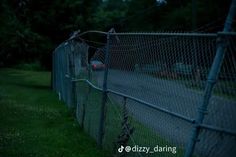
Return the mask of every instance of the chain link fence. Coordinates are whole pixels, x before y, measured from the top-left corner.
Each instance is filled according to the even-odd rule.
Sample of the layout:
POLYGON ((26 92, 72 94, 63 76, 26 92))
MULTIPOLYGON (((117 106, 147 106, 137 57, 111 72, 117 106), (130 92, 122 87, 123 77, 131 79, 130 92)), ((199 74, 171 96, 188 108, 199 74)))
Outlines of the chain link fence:
POLYGON ((61 100, 65 101, 68 107, 76 111, 76 118, 83 129, 114 156, 154 156, 184 156, 191 142, 195 144, 194 151, 191 155, 198 157, 202 156, 211 157, 234 156, 236 152, 236 49, 236 34, 232 33, 203 34, 189 33, 119 33, 111 32, 107 33, 94 31, 79 34, 64 42, 56 48, 53 54, 53 87, 61 100), (225 53, 219 74, 213 90, 209 92, 206 87, 213 81, 208 77, 213 68, 212 66, 219 46, 223 46, 225 53), (82 37, 90 32, 92 37, 96 34, 103 36, 103 42, 94 42, 82 37), (207 110, 202 110, 201 106, 205 101, 208 94, 210 98, 207 110), (205 115, 203 122, 199 123, 196 119, 200 113, 205 115), (195 131, 197 139, 191 134, 195 131))

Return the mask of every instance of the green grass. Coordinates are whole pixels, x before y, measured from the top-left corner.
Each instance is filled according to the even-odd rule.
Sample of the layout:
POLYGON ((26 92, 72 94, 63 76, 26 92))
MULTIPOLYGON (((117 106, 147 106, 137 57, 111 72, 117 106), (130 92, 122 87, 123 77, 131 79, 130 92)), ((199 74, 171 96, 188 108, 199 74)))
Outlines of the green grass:
POLYGON ((50 90, 50 72, 38 72, 9 69, 1 69, 0 72, 0 156, 3 157, 76 157, 92 157, 90 156, 102 157, 109 156, 108 153, 98 148, 94 140, 85 133, 83 131, 79 126, 77 122, 65 105, 65 104, 59 101, 55 93, 50 90))
MULTIPOLYGON (((106 104, 106 110, 105 133, 103 143, 104 150, 105 149, 111 153, 116 153, 114 149, 115 143, 117 137, 121 134, 122 126, 121 127, 122 120, 122 106, 116 101, 110 97, 106 104)), ((161 137, 158 133, 142 124, 129 114, 129 119, 130 123, 135 129, 134 133, 131 135, 134 140, 135 144, 130 139, 129 144, 131 146, 137 145, 142 146, 149 146, 152 148, 157 145, 162 146, 168 145, 166 146, 176 146, 172 142, 168 142, 165 138, 161 137)), ((86 109, 84 123, 86 132, 87 132, 96 139, 99 121, 100 111, 102 96, 101 92, 92 89, 88 96, 88 100, 85 102, 86 109)), ((177 146, 177 154, 168 153, 164 153, 144 154, 141 155, 145 156, 150 156, 154 157, 165 156, 171 157, 172 156, 178 157, 182 157, 184 153, 184 148, 177 146)), ((77 87, 81 97, 85 97, 87 95, 84 93, 88 92, 88 85, 84 82, 78 82, 77 87)), ((128 153, 132 156, 138 155, 137 153, 128 153)), ((81 116, 79 119, 81 120, 81 116)))
MULTIPOLYGON (((177 147, 177 152, 176 154, 168 153, 160 153, 148 154, 142 153, 143 156, 160 157, 168 156, 169 157, 173 156, 174 157, 182 157, 184 153, 184 152, 183 148, 182 148, 177 145, 172 144, 172 142, 168 142, 165 138, 160 136, 156 131, 146 126, 140 122, 134 117, 130 114, 129 115, 129 122, 130 126, 134 127, 134 132, 131 136, 132 140, 130 139, 129 143, 127 144, 131 146, 131 147, 136 145, 143 146, 147 146, 151 147, 151 149, 155 147, 156 145, 163 146, 167 145, 168 146, 177 147)), ((121 108, 121 105, 117 102, 113 100, 109 100, 107 104, 108 108, 107 114, 108 112, 106 123, 106 136, 105 134, 106 147, 110 147, 110 150, 112 145, 108 145, 113 142, 117 139, 118 135, 120 135, 122 127, 121 125, 123 117, 123 112, 121 108)), ((139 155, 137 153, 129 153, 129 156, 139 155)))
POLYGON ((31 63, 21 63, 15 66, 14 65, 14 69, 25 70, 38 71, 42 71, 43 69, 40 64, 39 62, 33 62, 31 63))

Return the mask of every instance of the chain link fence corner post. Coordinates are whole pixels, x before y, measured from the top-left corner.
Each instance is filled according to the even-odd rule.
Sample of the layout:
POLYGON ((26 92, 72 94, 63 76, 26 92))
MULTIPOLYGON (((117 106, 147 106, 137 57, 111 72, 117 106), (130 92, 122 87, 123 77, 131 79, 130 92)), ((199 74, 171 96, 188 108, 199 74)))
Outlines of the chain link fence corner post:
MULTIPOLYGON (((212 94, 214 85, 215 85, 218 78, 219 73, 221 68, 222 63, 224 59, 226 45, 223 39, 221 39, 219 45, 218 43, 217 48, 214 60, 213 61, 210 71, 208 75, 207 82, 205 88, 203 99, 203 101, 199 108, 198 113, 194 127, 192 133, 190 140, 186 148, 187 148, 185 153, 184 157, 191 157, 193 154, 195 147, 197 140, 198 142, 198 138, 200 131, 201 125, 207 112, 207 108, 212 94)), ((225 23, 223 32, 227 32, 231 31, 231 26, 236 13, 236 0, 232 0, 232 1, 228 15, 226 20, 225 23)))

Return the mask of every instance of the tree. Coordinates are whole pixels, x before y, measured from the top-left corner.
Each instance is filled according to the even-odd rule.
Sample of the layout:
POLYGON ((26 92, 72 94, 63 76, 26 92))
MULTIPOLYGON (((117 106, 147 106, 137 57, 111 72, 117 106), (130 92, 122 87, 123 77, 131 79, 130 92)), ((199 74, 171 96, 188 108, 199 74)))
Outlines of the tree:
MULTIPOLYGON (((51 53, 56 45, 67 39, 72 32, 79 29, 82 31, 91 30, 96 30, 107 31, 113 27, 117 32, 132 31, 130 32, 139 31, 171 31, 175 30, 184 31, 192 31, 192 15, 191 11, 192 7, 190 0, 168 0, 166 5, 158 6, 155 0, 50 0, 52 1, 44 0, 37 1, 31 0, 1 0, 0 7, 0 58, 1 56, 0 64, 4 65, 15 64, 22 62, 28 62, 38 60, 43 64, 51 62, 51 53)), ((197 27, 203 27, 198 31, 213 32, 221 31, 228 11, 231 0, 198 0, 196 4, 197 12, 197 27)))

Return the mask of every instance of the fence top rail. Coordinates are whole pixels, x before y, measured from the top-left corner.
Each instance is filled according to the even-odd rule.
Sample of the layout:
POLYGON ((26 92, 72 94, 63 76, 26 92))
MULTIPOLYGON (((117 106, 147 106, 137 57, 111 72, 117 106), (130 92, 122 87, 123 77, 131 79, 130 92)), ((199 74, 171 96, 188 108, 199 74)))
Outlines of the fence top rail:
POLYGON ((102 34, 103 35, 107 35, 109 33, 107 32, 100 31, 94 30, 90 30, 88 31, 83 32, 79 34, 78 35, 78 36, 82 36, 86 34, 93 33, 102 34))
MULTIPOLYGON (((188 37, 196 36, 200 36, 215 37, 219 34, 226 34, 222 32, 214 33, 205 33, 189 32, 180 33, 176 32, 162 32, 164 33, 160 32, 117 32, 119 33, 115 32, 106 32, 94 30, 90 30, 88 31, 83 32, 79 34, 78 34, 75 36, 71 38, 70 39, 70 40, 73 39, 77 38, 90 33, 94 33, 104 35, 119 35, 123 36, 130 35, 140 35, 151 36, 149 35, 154 36, 190 36, 188 37)), ((232 33, 228 33, 227 35, 232 35, 232 33)))
POLYGON ((94 30, 91 30, 80 33, 76 33, 78 34, 74 35, 65 41, 63 42, 69 41, 67 40, 72 40, 77 39, 82 36, 87 34, 94 33, 102 35, 108 35, 108 34, 112 36, 120 35, 121 36, 136 35, 153 36, 174 36, 191 37, 216 37, 220 35, 221 36, 236 36, 236 32, 223 32, 211 33, 207 33, 189 32, 180 33, 176 32, 162 32, 164 33, 158 32, 119 32, 121 33, 113 32, 106 32, 94 30))
POLYGON ((228 36, 236 36, 236 32, 218 32, 217 34, 219 35, 228 36))
MULTIPOLYGON (((108 33, 109 32, 98 31, 94 30, 91 30, 87 31, 77 34, 74 38, 79 37, 80 37, 86 34, 93 33, 104 35, 107 35, 108 33)), ((71 38, 73 39, 73 37, 71 38)))
POLYGON ((173 32, 165 33, 156 32, 151 33, 147 32, 149 33, 145 32, 124 32, 126 33, 120 32, 122 33, 108 33, 111 35, 118 35, 122 36, 131 35, 137 35, 152 36, 184 36, 189 37, 187 36, 192 37, 194 36, 199 37, 197 36, 202 37, 204 36, 209 37, 217 37, 217 33, 171 33, 173 32))

